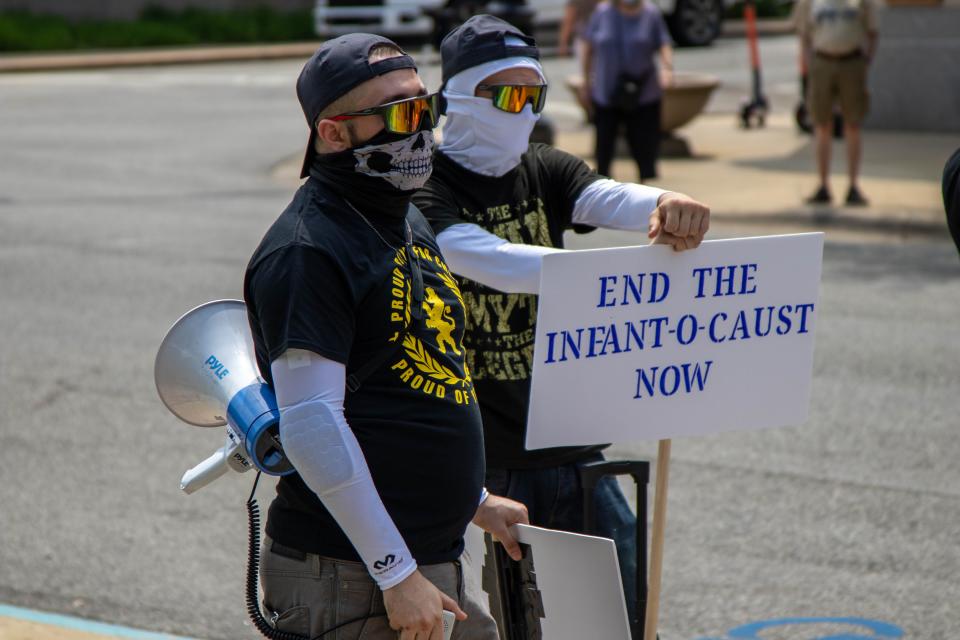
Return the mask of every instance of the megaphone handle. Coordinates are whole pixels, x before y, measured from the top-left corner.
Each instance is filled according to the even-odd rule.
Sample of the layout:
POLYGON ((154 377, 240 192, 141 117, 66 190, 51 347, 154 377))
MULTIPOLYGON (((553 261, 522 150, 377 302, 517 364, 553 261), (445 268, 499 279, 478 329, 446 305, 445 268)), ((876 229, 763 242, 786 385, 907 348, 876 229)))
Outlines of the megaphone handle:
POLYGON ((180 487, 185 493, 190 494, 202 488, 220 477, 229 469, 228 464, 229 454, 227 450, 230 446, 229 442, 202 462, 186 472, 181 479, 180 487))

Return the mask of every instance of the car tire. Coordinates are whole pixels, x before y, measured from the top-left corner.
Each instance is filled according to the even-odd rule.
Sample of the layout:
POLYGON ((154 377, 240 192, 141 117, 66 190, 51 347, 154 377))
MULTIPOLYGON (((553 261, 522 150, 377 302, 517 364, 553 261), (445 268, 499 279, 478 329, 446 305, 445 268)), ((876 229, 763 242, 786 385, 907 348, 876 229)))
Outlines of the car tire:
POLYGON ((668 20, 672 36, 679 45, 690 46, 707 46, 720 35, 723 10, 722 0, 677 0, 675 10, 668 20))

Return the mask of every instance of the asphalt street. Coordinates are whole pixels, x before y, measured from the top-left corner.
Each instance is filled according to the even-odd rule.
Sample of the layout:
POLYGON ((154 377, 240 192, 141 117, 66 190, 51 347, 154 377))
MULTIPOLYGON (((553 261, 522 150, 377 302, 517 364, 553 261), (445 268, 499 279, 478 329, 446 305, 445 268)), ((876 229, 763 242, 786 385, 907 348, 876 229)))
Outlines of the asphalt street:
MULTIPOLYGON (((247 526, 244 505, 254 475, 229 476, 189 497, 178 491, 179 476, 222 444, 223 430, 188 427, 166 411, 153 388, 153 360, 163 334, 184 311, 211 299, 240 297, 244 265, 265 230, 290 199, 290 187, 274 179, 274 169, 302 151, 307 131, 292 87, 301 63, 288 61, 0 76, 0 443, 0 602, 210 640, 259 638, 246 620, 243 602, 247 526)), ((960 637, 960 443, 956 436, 960 412, 960 267, 956 250, 941 238, 891 236, 880 242, 826 242, 810 419, 800 427, 674 441, 661 618, 662 640, 717 638, 738 625, 769 619, 836 616, 883 621, 902 627, 909 639, 950 640, 960 637)), ((711 104, 711 111, 733 111, 750 86, 743 41, 725 40, 709 50, 677 52, 677 69, 713 72, 727 82, 711 104)), ((761 44, 767 87, 775 108, 790 109, 797 95, 794 39, 772 37, 761 44)), ((802 640, 851 628, 827 622, 775 629, 762 637, 802 640)), ((561 127, 574 127, 578 116, 570 98, 555 90, 548 111, 561 127)), ((573 238, 571 246, 634 244, 643 240, 616 232, 573 238)), ((653 457, 656 443, 613 449, 619 457, 653 457)), ((571 61, 547 61, 552 78, 571 72, 571 61)), ((729 236, 721 211, 714 211, 713 237, 729 236)), ((439 69, 429 64, 422 69, 430 87, 438 86, 439 69)), ((273 483, 266 481, 258 492, 265 509, 273 483)), ((770 233, 758 223, 751 233, 770 233)))

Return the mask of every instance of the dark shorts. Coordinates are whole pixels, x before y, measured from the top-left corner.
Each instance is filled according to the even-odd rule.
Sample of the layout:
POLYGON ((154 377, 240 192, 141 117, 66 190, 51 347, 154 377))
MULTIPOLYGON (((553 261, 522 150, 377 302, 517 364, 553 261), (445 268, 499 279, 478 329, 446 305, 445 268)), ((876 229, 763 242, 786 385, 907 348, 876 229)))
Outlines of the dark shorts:
POLYGON ((867 88, 867 62, 865 57, 861 55, 840 59, 827 58, 820 55, 814 55, 809 70, 807 103, 811 118, 815 124, 826 125, 832 122, 834 105, 838 103, 845 122, 852 125, 859 125, 866 116, 869 105, 869 98, 867 88))

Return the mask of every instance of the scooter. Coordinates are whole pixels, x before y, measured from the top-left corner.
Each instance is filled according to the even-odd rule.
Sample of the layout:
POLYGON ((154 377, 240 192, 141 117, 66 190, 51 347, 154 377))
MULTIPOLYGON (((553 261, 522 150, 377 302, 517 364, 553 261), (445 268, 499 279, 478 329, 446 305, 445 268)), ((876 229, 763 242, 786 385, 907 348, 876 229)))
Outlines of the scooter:
POLYGON ((752 96, 741 105, 740 116, 742 128, 749 129, 754 124, 758 127, 764 127, 766 115, 769 111, 769 103, 762 91, 761 71, 756 20, 756 10, 754 0, 746 0, 744 12, 752 75, 752 96))

